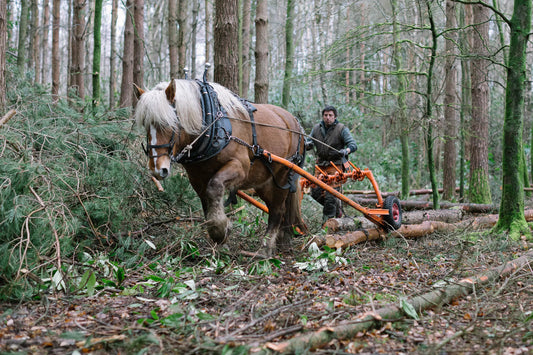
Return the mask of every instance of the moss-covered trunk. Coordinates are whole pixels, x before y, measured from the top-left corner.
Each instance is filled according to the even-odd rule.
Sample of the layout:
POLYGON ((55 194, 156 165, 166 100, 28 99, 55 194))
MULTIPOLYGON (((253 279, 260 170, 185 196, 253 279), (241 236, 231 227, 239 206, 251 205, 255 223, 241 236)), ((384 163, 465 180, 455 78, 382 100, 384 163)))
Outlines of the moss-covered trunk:
POLYGON ((532 5, 530 0, 515 0, 513 16, 510 23, 511 33, 508 67, 507 71, 506 104, 504 123, 502 171, 503 172, 502 195, 498 225, 494 228, 499 231, 509 231, 512 237, 517 238, 523 232, 529 232, 524 216, 524 202, 523 179, 521 175, 524 169, 525 159, 522 158, 522 141, 524 94, 526 75, 526 55, 527 41, 531 27, 531 11, 532 5))

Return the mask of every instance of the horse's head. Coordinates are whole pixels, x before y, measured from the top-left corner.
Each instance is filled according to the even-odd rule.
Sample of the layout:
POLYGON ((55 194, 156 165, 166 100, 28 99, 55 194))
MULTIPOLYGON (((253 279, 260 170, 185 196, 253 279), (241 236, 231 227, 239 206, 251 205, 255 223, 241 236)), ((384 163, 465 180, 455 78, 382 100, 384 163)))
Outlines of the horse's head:
POLYGON ((135 115, 137 123, 146 130, 146 146, 144 150, 148 158, 148 166, 154 177, 160 180, 164 179, 169 176, 171 166, 172 158, 178 154, 179 144, 181 132, 174 107, 175 87, 174 80, 164 90, 161 84, 151 91, 145 91, 134 84, 134 91, 139 101, 137 105, 135 115))

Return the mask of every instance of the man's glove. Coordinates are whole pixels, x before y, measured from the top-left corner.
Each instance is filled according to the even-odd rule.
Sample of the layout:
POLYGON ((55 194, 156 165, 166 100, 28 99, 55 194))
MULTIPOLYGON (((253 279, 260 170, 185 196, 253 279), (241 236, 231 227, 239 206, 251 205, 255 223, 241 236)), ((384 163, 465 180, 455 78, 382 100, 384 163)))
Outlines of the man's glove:
POLYGON ((311 150, 314 146, 313 142, 311 141, 309 141, 305 143, 305 150, 311 150))
POLYGON ((349 153, 347 150, 348 149, 341 149, 340 151, 339 149, 339 154, 343 157, 347 157, 349 153))

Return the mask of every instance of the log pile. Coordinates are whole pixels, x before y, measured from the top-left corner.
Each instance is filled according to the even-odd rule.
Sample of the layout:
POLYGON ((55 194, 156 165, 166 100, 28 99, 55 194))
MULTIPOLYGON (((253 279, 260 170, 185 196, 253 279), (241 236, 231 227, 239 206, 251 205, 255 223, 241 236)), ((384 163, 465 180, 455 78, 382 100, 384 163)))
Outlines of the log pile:
MULTIPOLYGON (((499 216, 496 214, 475 217, 455 222, 435 220, 426 220, 418 224, 403 224, 399 230, 391 232, 391 236, 410 238, 414 238, 424 236, 436 232, 448 232, 460 229, 464 229, 477 230, 490 228, 496 224, 499 216)), ((340 234, 331 234, 314 236, 313 240, 319 246, 326 245, 331 248, 345 248, 363 242, 381 239, 385 237, 382 231, 375 228, 369 229, 362 229, 340 234)), ((325 225, 329 232, 341 226, 337 219, 330 219, 325 225)), ((533 210, 526 210, 525 215, 526 221, 533 221, 533 210)), ((345 224, 348 222, 341 222, 345 224)))

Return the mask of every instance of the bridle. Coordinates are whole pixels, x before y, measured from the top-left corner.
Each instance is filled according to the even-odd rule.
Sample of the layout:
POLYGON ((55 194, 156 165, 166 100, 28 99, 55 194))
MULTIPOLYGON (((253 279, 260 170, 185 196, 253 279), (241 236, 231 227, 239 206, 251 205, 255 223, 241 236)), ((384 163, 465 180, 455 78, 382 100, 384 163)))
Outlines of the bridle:
POLYGON ((172 151, 175 144, 175 130, 172 130, 172 133, 171 138, 169 142, 165 144, 159 144, 153 145, 148 142, 148 134, 147 137, 147 146, 145 147, 143 143, 141 143, 143 150, 147 156, 147 157, 151 159, 160 157, 165 156, 169 156, 172 160, 172 151), (150 153, 152 149, 159 149, 161 148, 166 148, 168 149, 166 153, 153 155, 150 153))

